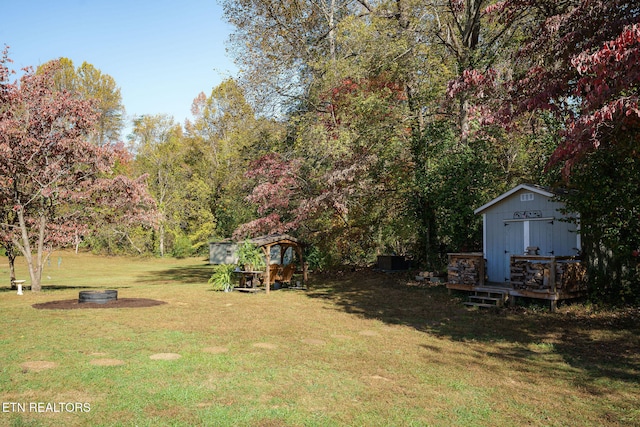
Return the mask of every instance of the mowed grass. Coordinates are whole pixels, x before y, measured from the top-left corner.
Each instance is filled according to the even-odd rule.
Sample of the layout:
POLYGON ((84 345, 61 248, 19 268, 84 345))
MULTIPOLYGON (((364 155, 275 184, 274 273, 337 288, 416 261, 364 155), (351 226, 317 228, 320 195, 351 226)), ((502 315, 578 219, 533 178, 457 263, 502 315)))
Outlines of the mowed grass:
MULTIPOLYGON (((563 307, 555 315, 539 309, 491 311, 468 310, 442 287, 418 287, 405 276, 362 271, 313 277, 308 291, 283 290, 264 294, 223 293, 211 291, 206 282, 212 270, 203 259, 166 260, 105 257, 64 252, 54 254, 44 273, 44 291, 20 296, 8 289, 8 267, 4 258, 0 266, 0 374, 1 426, 527 426, 640 426, 640 313, 633 309, 599 312, 578 305, 563 307), (67 310, 35 310, 31 304, 77 298, 80 289, 118 289, 120 298, 149 298, 167 302, 156 307, 67 310), (46 403, 84 403, 83 410, 49 412, 46 403), (179 360, 154 360, 157 354, 178 354, 179 360), (35 402, 45 405, 30 411, 35 402)), ((18 266, 18 277, 27 279, 24 265, 18 266)))

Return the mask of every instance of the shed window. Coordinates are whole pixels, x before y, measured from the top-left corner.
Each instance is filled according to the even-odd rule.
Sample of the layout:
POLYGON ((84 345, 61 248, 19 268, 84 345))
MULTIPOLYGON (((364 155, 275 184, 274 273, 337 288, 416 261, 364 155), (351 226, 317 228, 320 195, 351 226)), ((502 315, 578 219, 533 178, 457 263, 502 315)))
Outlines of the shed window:
POLYGON ((520 195, 520 201, 533 201, 534 199, 534 193, 524 193, 520 195))

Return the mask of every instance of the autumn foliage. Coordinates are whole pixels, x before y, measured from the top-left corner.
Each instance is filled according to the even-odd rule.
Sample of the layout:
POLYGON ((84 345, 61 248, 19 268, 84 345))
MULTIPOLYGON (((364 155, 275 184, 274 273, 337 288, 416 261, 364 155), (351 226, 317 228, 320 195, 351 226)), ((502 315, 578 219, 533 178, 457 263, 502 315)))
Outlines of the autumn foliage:
POLYGON ((6 51, 0 65, 0 177, 0 206, 2 210, 2 222, 0 226, 0 239, 5 247, 10 246, 17 249, 24 255, 29 267, 32 289, 39 290, 43 264, 51 250, 70 243, 88 233, 91 225, 98 221, 139 222, 153 223, 153 203, 148 197, 143 182, 114 174, 113 167, 116 161, 126 161, 127 156, 118 147, 108 146, 100 147, 89 142, 87 138, 96 124, 97 114, 92 100, 81 99, 69 92, 54 90, 53 78, 58 62, 50 62, 37 73, 27 69, 18 82, 8 82, 11 73, 8 67, 9 60, 6 51))
POLYGON ((637 3, 628 0, 600 1, 591 0, 553 5, 543 0, 512 0, 497 3, 487 10, 493 13, 508 18, 523 8, 529 8, 537 17, 530 29, 530 36, 513 55, 512 67, 500 72, 493 68, 486 70, 467 70, 449 86, 449 96, 466 89, 481 98, 485 108, 478 108, 477 118, 481 124, 501 123, 506 127, 513 125, 515 118, 525 112, 548 111, 565 123, 561 143, 550 158, 550 166, 562 164, 565 177, 569 176, 571 169, 583 159, 585 155, 598 149, 613 146, 627 140, 627 136, 636 134, 640 126, 639 92, 640 88, 640 26, 638 22, 640 12, 637 3))

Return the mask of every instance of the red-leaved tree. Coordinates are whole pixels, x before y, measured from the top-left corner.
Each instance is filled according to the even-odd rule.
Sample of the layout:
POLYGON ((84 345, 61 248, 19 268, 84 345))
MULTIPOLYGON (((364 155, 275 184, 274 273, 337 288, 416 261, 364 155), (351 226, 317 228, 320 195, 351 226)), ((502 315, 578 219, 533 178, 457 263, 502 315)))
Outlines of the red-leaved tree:
POLYGON ((508 19, 526 8, 535 18, 530 22, 529 37, 514 54, 511 65, 500 73, 496 70, 468 70, 458 79, 450 83, 449 94, 453 96, 461 91, 475 89, 475 95, 483 98, 476 119, 485 124, 500 123, 509 127, 520 114, 537 111, 547 111, 565 123, 561 142, 550 161, 550 165, 563 164, 564 177, 568 177, 573 166, 577 164, 589 153, 599 149, 611 147, 627 139, 625 135, 634 134, 640 126, 639 90, 640 85, 640 6, 634 0, 579 0, 564 2, 550 2, 546 0, 505 0, 492 5, 487 11, 508 19))
POLYGON ((53 78, 58 62, 49 63, 37 74, 28 68, 18 82, 10 82, 9 58, 6 49, 0 62, 0 206, 1 210, 0 239, 6 247, 16 248, 26 259, 33 291, 40 291, 43 265, 53 249, 70 243, 88 231, 88 224, 107 211, 111 221, 153 223, 153 205, 142 180, 132 180, 122 176, 114 176, 112 168, 116 161, 124 158, 124 154, 113 147, 99 147, 88 142, 87 137, 96 125, 97 115, 92 101, 80 99, 68 92, 55 90, 53 78))
POLYGON ((238 238, 264 233, 293 232, 344 261, 363 262, 369 249, 385 245, 387 241, 398 242, 399 224, 405 225, 403 214, 409 186, 405 184, 412 168, 406 142, 412 131, 402 118, 407 99, 402 87, 387 76, 382 75, 375 78, 345 78, 319 95, 321 109, 309 113, 296 131, 296 145, 286 154, 270 153, 252 162, 246 176, 253 189, 247 200, 256 206, 259 218, 241 226, 234 234, 238 238))

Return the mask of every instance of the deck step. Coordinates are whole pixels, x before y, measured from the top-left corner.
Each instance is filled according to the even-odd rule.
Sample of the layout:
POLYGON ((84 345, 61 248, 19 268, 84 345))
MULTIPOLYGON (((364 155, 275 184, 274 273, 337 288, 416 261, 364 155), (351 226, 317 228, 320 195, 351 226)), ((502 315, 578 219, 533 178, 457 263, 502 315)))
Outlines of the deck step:
POLYGON ((468 300, 464 305, 484 308, 499 307, 503 307, 508 297, 508 290, 503 291, 495 289, 475 289, 471 295, 469 295, 468 300))
POLYGON ((499 298, 482 296, 472 295, 468 297, 470 302, 490 303, 496 305, 500 303, 504 302, 504 298, 499 298))
POLYGON ((473 302, 464 302, 463 304, 466 306, 480 307, 485 308, 494 308, 499 307, 495 304, 489 304, 473 302))
POLYGON ((496 298, 503 298, 509 293, 506 291, 492 291, 478 290, 474 290, 474 295, 479 296, 489 297, 496 298))

